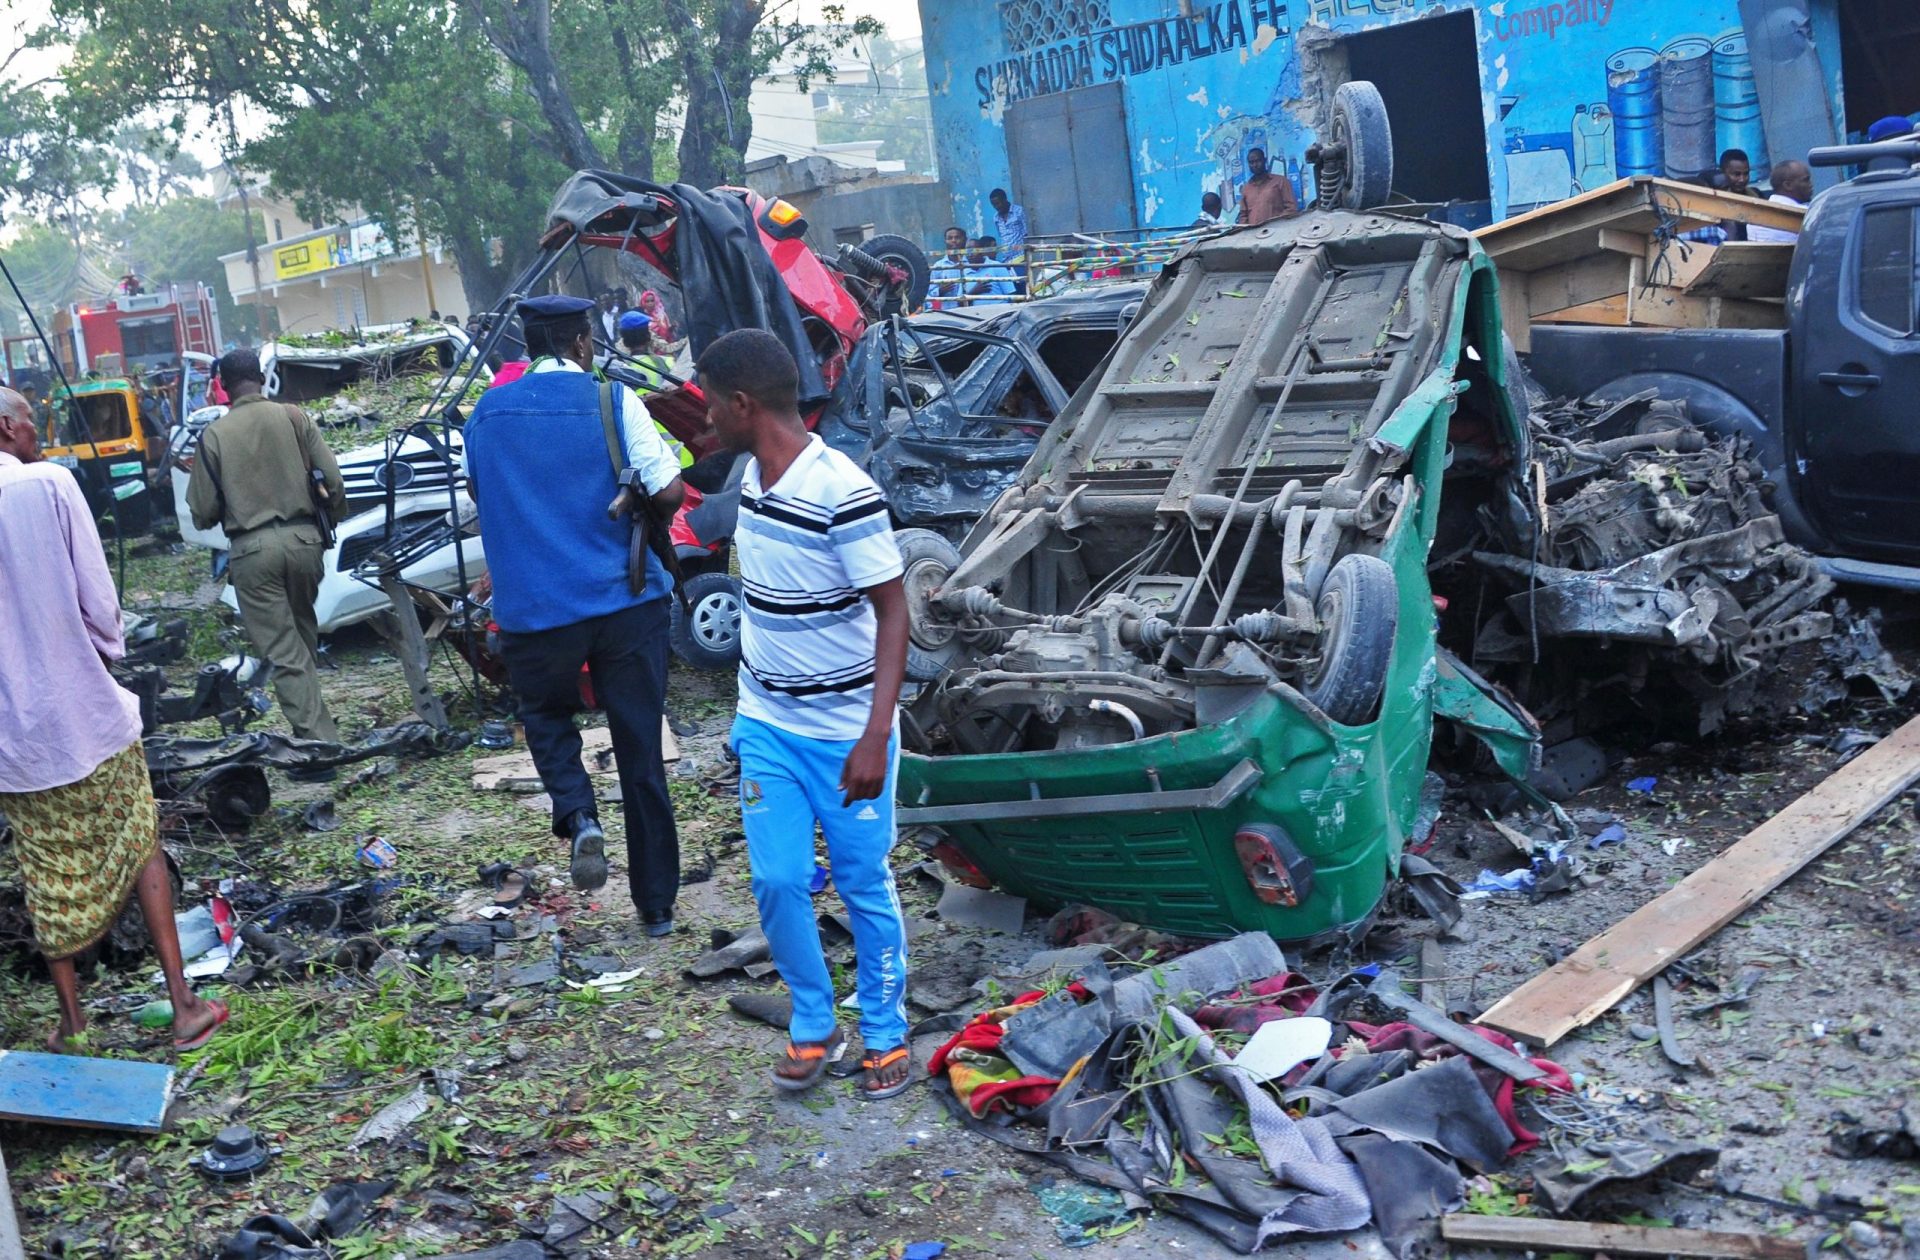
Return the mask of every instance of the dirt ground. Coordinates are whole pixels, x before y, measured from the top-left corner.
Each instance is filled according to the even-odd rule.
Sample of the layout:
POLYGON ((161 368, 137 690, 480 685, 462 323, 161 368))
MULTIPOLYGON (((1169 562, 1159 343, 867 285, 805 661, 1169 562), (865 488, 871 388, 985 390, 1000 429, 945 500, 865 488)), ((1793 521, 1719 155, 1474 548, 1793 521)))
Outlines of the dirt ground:
MULTIPOLYGON (((279 895, 368 879, 354 853, 365 834, 384 836, 401 855, 375 936, 396 950, 484 901, 475 868, 500 860, 533 869, 536 889, 495 956, 335 970, 225 992, 235 1019, 206 1049, 180 1058, 185 1089, 168 1134, 157 1138, 0 1123, 27 1242, 35 1254, 81 1257, 205 1257, 253 1213, 299 1214, 320 1190, 343 1180, 392 1179, 363 1229, 332 1247, 338 1260, 461 1255, 513 1240, 567 1214, 559 1199, 600 1192, 604 1214, 571 1244, 589 1256, 894 1257, 914 1242, 944 1241, 949 1256, 1076 1255, 1038 1197, 1063 1174, 967 1132, 925 1086, 889 1102, 865 1104, 840 1080, 799 1098, 776 1093, 764 1079, 783 1034, 728 1010, 729 994, 780 992, 777 977, 691 980, 682 973, 719 932, 755 924, 736 805, 706 790, 731 713, 731 680, 674 666, 669 714, 685 733, 672 781, 688 873, 673 937, 648 941, 626 899, 617 807, 607 807, 615 875, 600 894, 575 893, 539 802, 470 787, 475 748, 391 766, 369 782, 296 787, 274 774, 275 812, 243 836, 199 836, 177 849, 192 901, 223 877, 279 895), (247 1123, 281 1151, 252 1182, 212 1184, 190 1166, 218 1128, 247 1123), (352 1143, 360 1125, 425 1082, 431 1107, 393 1142, 352 1143), (569 984, 611 961, 642 972, 617 993, 569 984), (322 834, 300 828, 303 808, 332 796, 342 827, 322 834)), ((1550 1052, 1580 1078, 1580 1103, 1559 1113, 1598 1134, 1647 1123, 1720 1150, 1717 1166, 1683 1184, 1649 1184, 1607 1207, 1604 1218, 1779 1233, 1864 1256, 1900 1254, 1906 1215, 1920 1221, 1920 1178, 1911 1162, 1838 1159, 1828 1147, 1835 1124, 1884 1122, 1915 1091, 1916 822, 1909 794, 1719 934, 1687 962, 1699 980, 1677 988, 1679 1036, 1700 1064, 1682 1071, 1636 1034, 1654 1018, 1643 992, 1550 1052), (1689 1013, 1746 982, 1751 996, 1699 1018, 1689 1013)), ((1580 886, 1537 902, 1502 896, 1473 901, 1444 950, 1447 996, 1479 1009, 1715 854, 1839 764, 1834 737, 1849 727, 1884 735, 1908 714, 1864 699, 1827 715, 1752 723, 1708 742, 1640 752, 1568 806, 1618 816, 1628 839, 1590 851, 1580 886), (1650 795, 1624 787, 1644 775, 1658 779, 1650 795)), ((1045 915, 1031 914, 1017 937, 934 923, 913 943, 915 985, 936 991, 1017 966, 1041 947, 1045 915)), ((350 734, 406 717, 399 666, 368 631, 334 637, 326 693, 350 734)), ((191 616, 198 655, 173 671, 179 681, 220 646, 224 614, 208 604, 203 552, 148 555, 128 567, 128 603, 191 616)), ((102 968, 88 978, 96 1053, 163 1060, 167 1048, 126 1014, 161 991, 149 960, 102 968)), ((0 1047, 34 1049, 54 1019, 51 987, 17 943, 0 959, 0 1047)), ((1459 792, 1450 795, 1429 857, 1462 880, 1518 859, 1459 792)), ((1107 1228, 1091 1255, 1221 1257, 1228 1250, 1180 1220, 1154 1213, 1107 1228)), ((1473 1184, 1470 1211, 1531 1213, 1530 1174, 1589 1160, 1565 1128, 1541 1151, 1473 1184)), ((1434 925, 1391 906, 1367 944, 1374 957, 1408 964, 1434 925)), ((479 722, 467 672, 439 656, 434 675, 463 729, 479 722)), ((907 912, 929 919, 938 892, 904 849, 896 857, 907 912)), ((1367 1232, 1285 1247, 1305 1256, 1385 1256, 1367 1232)), ((1317 979, 1336 974, 1332 958, 1289 959, 1317 979)), ((0 883, 18 878, 0 849, 0 883)))

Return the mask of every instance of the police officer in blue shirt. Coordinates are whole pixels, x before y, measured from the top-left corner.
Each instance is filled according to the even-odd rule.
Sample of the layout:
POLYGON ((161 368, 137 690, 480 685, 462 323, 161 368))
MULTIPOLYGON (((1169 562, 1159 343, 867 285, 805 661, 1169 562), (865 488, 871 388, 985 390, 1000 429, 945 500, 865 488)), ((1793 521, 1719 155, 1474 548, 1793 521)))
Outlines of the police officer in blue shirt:
POLYGON ((662 517, 670 517, 683 498, 679 467, 634 391, 593 372, 592 300, 544 295, 518 304, 532 363, 523 377, 483 394, 463 432, 470 493, 477 505, 493 588, 493 614, 530 752, 552 801, 554 833, 571 844, 570 872, 576 888, 593 889, 607 882, 605 841, 573 716, 582 709, 581 669, 588 666, 594 697, 607 716, 623 799, 631 893, 649 936, 669 933, 679 881, 678 841, 662 759, 661 735, 667 675, 669 575, 649 550, 642 581, 629 569, 632 522, 609 515, 622 486, 644 488, 662 517), (611 404, 623 466, 616 469, 602 409, 611 404))

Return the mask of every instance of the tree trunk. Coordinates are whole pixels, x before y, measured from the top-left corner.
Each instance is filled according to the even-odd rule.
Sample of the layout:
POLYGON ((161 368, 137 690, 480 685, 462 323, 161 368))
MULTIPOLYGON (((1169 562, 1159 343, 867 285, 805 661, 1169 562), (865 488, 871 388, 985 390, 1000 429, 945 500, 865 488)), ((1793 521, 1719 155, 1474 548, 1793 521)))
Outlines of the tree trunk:
POLYGON ((763 16, 760 0, 723 0, 716 5, 712 28, 703 31, 689 24, 676 33, 681 41, 681 59, 686 73, 686 124, 678 150, 680 180, 703 188, 739 181, 743 173, 743 156, 751 140, 752 122, 749 107, 753 75, 754 34, 763 16))
POLYGON ((576 170, 600 167, 604 161, 585 129, 552 53, 550 0, 506 0, 497 12, 488 0, 468 0, 469 7, 492 46, 527 75, 529 90, 549 127, 556 156, 576 170))

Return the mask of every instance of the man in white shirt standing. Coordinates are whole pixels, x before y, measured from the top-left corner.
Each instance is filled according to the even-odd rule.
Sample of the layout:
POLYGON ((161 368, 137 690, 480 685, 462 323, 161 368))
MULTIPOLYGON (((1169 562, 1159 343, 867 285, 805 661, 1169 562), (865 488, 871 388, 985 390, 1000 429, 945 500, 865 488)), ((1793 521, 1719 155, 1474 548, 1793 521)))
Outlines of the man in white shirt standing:
MULTIPOLYGON (((1772 172, 1772 193, 1768 200, 1774 203, 1806 208, 1813 197, 1813 188, 1810 168, 1804 163, 1794 160, 1786 160, 1775 165, 1772 172)), ((1799 232, 1760 226, 1748 226, 1746 240, 1753 242, 1793 243, 1798 239, 1799 232)))
POLYGON ((751 453, 742 481, 736 547, 745 592, 738 709, 730 740, 740 759, 740 797, 755 898, 775 962, 793 997, 788 1047, 771 1074, 777 1088, 800 1091, 814 1085, 844 1047, 810 893, 816 822, 825 839, 833 881, 850 917, 857 957, 857 993, 865 1052, 860 1096, 876 1100, 903 1092, 910 1080, 905 1011, 908 942, 888 856, 895 839, 893 796, 898 754, 895 714, 905 669, 908 630, 902 561, 890 527, 887 505, 867 473, 807 430, 797 410, 798 368, 783 344, 768 332, 748 329, 728 333, 702 352, 696 367, 715 431, 728 448, 751 453))

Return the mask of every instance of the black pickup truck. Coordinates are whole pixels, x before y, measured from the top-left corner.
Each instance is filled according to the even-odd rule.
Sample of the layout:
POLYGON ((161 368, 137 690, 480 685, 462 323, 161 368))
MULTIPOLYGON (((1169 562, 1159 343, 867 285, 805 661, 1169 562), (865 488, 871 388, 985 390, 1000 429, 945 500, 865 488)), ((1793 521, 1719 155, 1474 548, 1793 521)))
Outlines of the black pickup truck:
POLYGON ((1807 213, 1788 276, 1786 330, 1622 328, 1535 324, 1528 368, 1553 395, 1622 398, 1655 386, 1665 398, 1684 398, 1693 417, 1710 430, 1741 433, 1751 439, 1788 540, 1819 557, 1821 567, 1837 580, 1920 590, 1920 258, 1920 138, 1814 150, 1811 164, 1871 168, 1818 196, 1807 213))

